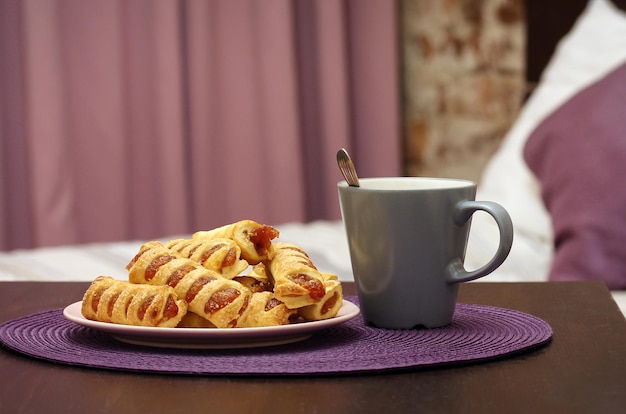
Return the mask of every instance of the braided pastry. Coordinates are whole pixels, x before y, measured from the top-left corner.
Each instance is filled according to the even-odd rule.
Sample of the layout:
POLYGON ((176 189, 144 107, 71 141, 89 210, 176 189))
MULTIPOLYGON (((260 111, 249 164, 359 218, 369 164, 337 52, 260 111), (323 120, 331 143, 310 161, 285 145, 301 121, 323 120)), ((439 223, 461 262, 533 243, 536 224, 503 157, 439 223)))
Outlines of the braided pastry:
POLYGON ((275 298, 272 292, 267 291, 261 292, 253 293, 249 305, 238 322, 237 327, 254 327, 273 326, 286 325, 290 323, 290 317, 296 313, 296 310, 290 310, 282 302, 275 298))
POLYGON ((242 253, 242 258, 246 260, 249 264, 254 265, 271 258, 271 254, 272 240, 279 236, 279 231, 270 226, 261 224, 251 220, 243 220, 238 222, 223 226, 212 230, 204 231, 199 231, 193 234, 194 239, 228 238, 234 241, 240 246, 242 253))
POLYGON ((274 285, 274 293, 277 299, 285 303, 286 306, 291 309, 299 308, 319 302, 326 294, 323 277, 311 261, 308 255, 300 248, 295 244, 284 242, 276 242, 274 245, 274 252, 273 257, 268 266, 274 285))
POLYGON ((253 292, 273 291, 273 286, 267 273, 264 263, 260 263, 254 266, 253 266, 250 272, 244 275, 237 276, 232 279, 238 282, 245 286, 253 292))
POLYGON ((343 303, 342 286, 335 274, 322 273, 325 289, 325 295, 319 302, 298 309, 298 314, 308 321, 328 319, 336 316, 338 313, 343 303))
POLYGON ((193 312, 189 311, 185 315, 180 322, 177 327, 182 328, 215 328, 215 325, 208 320, 201 316, 193 312))
POLYGON ((98 276, 84 294, 81 311, 86 319, 128 325, 158 327, 176 327, 187 311, 187 303, 177 298, 173 288, 166 286, 145 286, 137 285, 124 281, 116 280, 108 276, 98 276))
POLYGON ((238 318, 242 315, 248 304, 251 294, 249 290, 239 283, 225 278, 216 272, 205 268, 195 261, 180 256, 157 241, 153 241, 143 244, 138 253, 127 266, 129 273, 129 281, 135 283, 157 285, 167 285, 173 288, 178 296, 187 302, 189 310, 207 319, 218 328, 232 327, 236 326, 238 318))
POLYGON ((207 269, 214 270, 230 280, 248 267, 248 263, 241 258, 241 249, 235 241, 224 238, 215 238, 213 239, 178 239, 169 241, 164 245, 169 249, 178 253, 183 257, 191 259, 197 262, 207 269))

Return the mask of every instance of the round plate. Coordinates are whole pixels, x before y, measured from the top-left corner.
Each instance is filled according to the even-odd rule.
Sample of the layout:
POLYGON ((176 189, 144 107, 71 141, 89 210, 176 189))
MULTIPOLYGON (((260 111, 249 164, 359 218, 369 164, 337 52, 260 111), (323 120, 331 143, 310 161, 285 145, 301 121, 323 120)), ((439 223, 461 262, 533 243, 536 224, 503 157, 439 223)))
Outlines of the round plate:
POLYGON ((157 347, 176 348, 227 349, 260 347, 285 344, 305 340, 318 331, 341 324, 359 315, 360 310, 356 305, 348 301, 344 300, 336 317, 328 319, 280 326, 245 328, 175 328, 147 327, 124 325, 94 321, 85 318, 81 312, 82 301, 76 302, 68 306, 63 310, 63 314, 67 319, 84 326, 108 333, 120 341, 133 344, 157 347))

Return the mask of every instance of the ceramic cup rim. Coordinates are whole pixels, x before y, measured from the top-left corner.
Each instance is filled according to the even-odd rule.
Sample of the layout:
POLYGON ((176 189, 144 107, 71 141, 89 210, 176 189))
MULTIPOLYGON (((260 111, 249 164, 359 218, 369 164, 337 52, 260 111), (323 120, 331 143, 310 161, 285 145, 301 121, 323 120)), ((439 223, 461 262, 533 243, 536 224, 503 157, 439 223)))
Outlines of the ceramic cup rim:
POLYGON ((359 178, 360 187, 350 187, 344 179, 337 184, 340 189, 348 189, 356 191, 372 191, 377 192, 400 191, 419 191, 432 190, 455 189, 471 187, 476 186, 476 182, 467 179, 438 177, 370 177, 366 178, 359 178))

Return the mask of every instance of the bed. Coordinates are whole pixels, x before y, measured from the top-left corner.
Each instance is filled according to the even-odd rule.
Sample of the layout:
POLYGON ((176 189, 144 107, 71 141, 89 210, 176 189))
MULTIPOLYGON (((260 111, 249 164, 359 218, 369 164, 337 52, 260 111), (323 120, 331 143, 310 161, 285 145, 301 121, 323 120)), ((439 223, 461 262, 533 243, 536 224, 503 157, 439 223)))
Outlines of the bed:
MULTIPOLYGON (((527 79, 532 91, 518 119, 487 166, 480 182, 477 198, 500 202, 511 214, 515 227, 515 239, 510 256, 496 272, 480 281, 502 282, 597 279, 603 280, 611 290, 618 305, 626 315, 626 255, 617 246, 624 244, 621 235, 626 233, 626 217, 622 217, 626 198, 614 190, 626 172, 622 160, 626 150, 626 128, 622 125, 606 128, 611 122, 622 119, 620 112, 626 114, 626 91, 619 93, 626 83, 626 0, 554 1, 526 0, 528 28, 527 79), (600 133, 570 122, 581 111, 588 113, 589 101, 593 107, 608 108, 597 121, 604 125, 600 133), (603 91, 612 91, 612 100, 603 100, 603 91), (589 270, 591 261, 599 263, 595 270, 589 270), (592 251, 591 259, 585 255, 592 251)), ((0 252, 0 281, 20 280, 91 281, 97 276, 106 274, 121 279, 126 278, 125 266, 138 250, 143 240, 103 243, 0 252)), ((318 221, 310 223, 288 223, 276 225, 281 234, 280 239, 298 244, 310 254, 312 260, 321 271, 337 274, 342 281, 352 280, 348 247, 342 223, 337 221, 318 221)), ((496 249, 497 229, 486 215, 477 214, 473 220, 465 267, 474 268, 484 263, 496 249)), ((162 240, 183 237, 187 235, 171 235, 162 240)))

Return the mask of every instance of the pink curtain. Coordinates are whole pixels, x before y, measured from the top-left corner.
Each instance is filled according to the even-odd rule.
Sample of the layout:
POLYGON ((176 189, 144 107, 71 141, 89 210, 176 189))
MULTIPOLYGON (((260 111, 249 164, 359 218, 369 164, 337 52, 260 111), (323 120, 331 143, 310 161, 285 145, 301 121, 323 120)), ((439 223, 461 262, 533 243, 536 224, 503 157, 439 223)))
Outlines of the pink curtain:
POLYGON ((285 222, 340 218, 335 183, 341 179, 334 157, 338 147, 349 148, 362 176, 401 174, 399 115, 397 28, 395 2, 386 0, 114 0, 102 1, 66 0, 2 0, 0 8, 0 249, 161 237, 214 227, 245 218, 276 225, 285 222))

